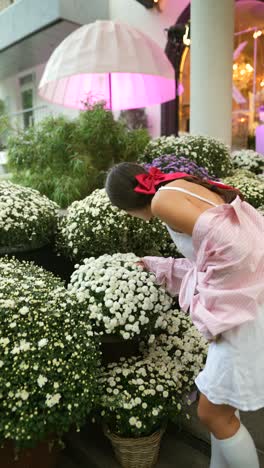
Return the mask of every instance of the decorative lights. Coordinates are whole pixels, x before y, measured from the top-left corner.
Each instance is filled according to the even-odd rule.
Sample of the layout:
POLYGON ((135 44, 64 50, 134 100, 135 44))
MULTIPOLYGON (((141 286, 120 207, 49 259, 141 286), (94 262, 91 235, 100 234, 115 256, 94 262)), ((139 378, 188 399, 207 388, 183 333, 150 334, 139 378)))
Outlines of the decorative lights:
POLYGON ((253 38, 256 39, 262 35, 263 33, 263 31, 259 30, 257 32, 256 30, 253 34, 253 38))
POLYGON ((247 79, 247 80, 251 79, 254 68, 248 63, 234 63, 233 66, 233 77, 234 81, 239 82, 242 78, 243 80, 247 79))

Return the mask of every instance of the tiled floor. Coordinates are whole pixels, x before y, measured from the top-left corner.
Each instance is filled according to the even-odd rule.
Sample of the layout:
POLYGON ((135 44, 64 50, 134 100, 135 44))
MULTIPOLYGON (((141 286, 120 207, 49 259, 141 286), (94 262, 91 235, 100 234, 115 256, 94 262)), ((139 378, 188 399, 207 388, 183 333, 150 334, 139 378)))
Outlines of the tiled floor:
MULTIPOLYGON (((111 446, 107 439, 97 431, 89 433, 85 431, 75 437, 71 437, 69 446, 65 451, 61 458, 58 468, 120 468, 120 465, 115 460, 111 446)), ((209 468, 209 462, 208 449, 198 442, 191 441, 181 436, 178 436, 173 433, 167 433, 163 439, 161 447, 160 458, 156 468, 209 468)))

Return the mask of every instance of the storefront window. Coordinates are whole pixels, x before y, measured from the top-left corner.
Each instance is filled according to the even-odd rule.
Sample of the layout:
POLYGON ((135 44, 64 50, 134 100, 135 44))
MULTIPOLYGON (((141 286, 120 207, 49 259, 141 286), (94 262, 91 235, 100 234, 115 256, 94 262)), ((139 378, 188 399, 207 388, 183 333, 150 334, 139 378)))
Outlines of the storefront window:
MULTIPOLYGON (((264 4, 257 1, 249 1, 236 3, 236 18, 234 44, 233 79, 233 107, 232 130, 232 144, 234 148, 247 147, 254 148, 255 144, 254 140, 255 130, 260 123, 259 116, 259 109, 264 103, 264 4)), ((183 54, 180 69, 180 83, 179 87, 180 97, 180 106, 179 110, 180 126, 180 132, 184 133, 189 131, 190 109, 190 51, 187 47, 183 54)))

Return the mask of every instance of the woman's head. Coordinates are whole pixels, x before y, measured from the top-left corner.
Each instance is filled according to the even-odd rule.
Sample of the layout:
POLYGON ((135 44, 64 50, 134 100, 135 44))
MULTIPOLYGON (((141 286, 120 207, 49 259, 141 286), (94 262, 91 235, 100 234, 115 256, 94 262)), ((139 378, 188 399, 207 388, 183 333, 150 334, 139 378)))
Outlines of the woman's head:
POLYGON ((106 191, 112 204, 119 208, 144 219, 151 217, 150 207, 153 194, 136 193, 135 189, 138 184, 136 177, 140 174, 147 174, 148 172, 143 166, 133 163, 125 162, 114 166, 109 172, 105 184, 106 191))
POLYGON ((237 189, 219 185, 215 182, 203 180, 185 173, 176 173, 165 175, 156 168, 152 168, 148 171, 142 166, 135 163, 124 162, 113 167, 108 174, 105 185, 106 191, 113 205, 128 212, 128 213, 148 221, 152 217, 151 208, 151 203, 156 191, 161 186, 166 184, 170 181, 180 178, 202 186, 220 195, 225 203, 231 203, 238 195, 243 200, 243 195, 237 189), (142 184, 142 178, 146 180, 146 175, 154 182, 146 190, 138 189, 139 180, 142 184), (143 177, 138 177, 140 175, 143 177))

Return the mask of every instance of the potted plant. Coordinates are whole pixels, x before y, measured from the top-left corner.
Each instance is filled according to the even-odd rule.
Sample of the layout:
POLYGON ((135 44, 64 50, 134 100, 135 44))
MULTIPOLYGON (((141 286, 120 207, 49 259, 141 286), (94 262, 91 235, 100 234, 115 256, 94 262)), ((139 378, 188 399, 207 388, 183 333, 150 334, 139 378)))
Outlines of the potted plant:
POLYGON ((173 154, 179 156, 184 156, 193 161, 199 166, 207 170, 209 174, 213 174, 217 177, 222 177, 228 175, 232 172, 232 165, 230 159, 230 148, 215 138, 203 136, 184 135, 180 137, 170 136, 168 137, 164 136, 153 139, 146 147, 139 160, 143 163, 152 163, 153 160, 159 156, 173 154))
POLYGON ((186 157, 181 155, 169 154, 167 155, 165 154, 154 159, 151 163, 145 164, 145 168, 148 169, 151 167, 156 167, 165 173, 182 172, 198 177, 202 179, 207 179, 218 180, 213 174, 209 174, 207 170, 203 167, 199 167, 195 162, 186 157))
POLYGON ((0 185, 0 256, 7 254, 11 256, 13 255, 20 260, 26 260, 33 261, 37 264, 60 276, 64 279, 68 279, 74 268, 70 261, 62 256, 58 256, 54 249, 54 240, 59 214, 59 206, 37 191, 33 189, 14 184, 10 182, 2 181, 0 185))
POLYGON ((135 353, 138 348, 138 337, 143 336, 148 336, 155 331, 156 323, 162 312, 170 309, 173 299, 166 293, 164 289, 157 285, 153 274, 143 270, 137 263, 141 260, 133 254, 116 254, 112 255, 104 255, 96 259, 92 258, 85 259, 83 264, 79 266, 73 274, 68 289, 75 295, 90 319, 93 331, 100 334, 104 343, 105 357, 109 361, 128 354, 128 345, 132 340, 135 344, 131 351, 135 353))
POLYGON ((38 191, 20 186, 6 181, 0 181, 0 254, 11 253, 32 250, 41 247, 50 243, 54 235, 57 222, 57 215, 58 205, 51 201, 46 197, 41 195, 38 191))
POLYGON ((143 344, 141 357, 122 358, 119 362, 109 364, 102 374, 100 381, 102 388, 102 394, 99 417, 104 425, 104 432, 111 442, 120 465, 126 468, 150 468, 154 466, 158 458, 160 441, 169 420, 176 422, 185 414, 188 418, 187 406, 190 402, 188 396, 193 387, 195 378, 204 365, 207 347, 207 343, 191 323, 190 319, 184 313, 173 309, 160 315, 159 325, 161 334, 156 337, 151 337, 148 343, 143 344))
POLYGON ((263 155, 260 154, 253 150, 245 149, 241 150, 232 152, 232 158, 231 160, 233 165, 235 169, 244 169, 252 172, 256 174, 262 174, 264 171, 264 159, 263 155))
POLYGON ((262 178, 247 170, 243 169, 237 169, 231 177, 227 177, 223 179, 226 184, 233 186, 240 190, 244 196, 246 201, 256 208, 264 204, 264 182, 262 178))
POLYGON ((43 467, 50 468, 55 466, 55 458, 49 452, 49 444, 61 438, 64 433, 83 424, 94 405, 99 392, 97 380, 99 361, 97 348, 87 316, 79 306, 74 297, 67 292, 60 280, 32 263, 18 261, 14 259, 0 258, 0 265, 0 405, 0 459, 5 461, 3 467, 30 468, 43 467), (17 454, 19 461, 14 461, 17 454))
POLYGON ((56 242, 57 250, 76 262, 92 256, 97 257, 104 254, 113 254, 119 252, 134 252, 140 256, 149 255, 166 255, 179 256, 175 246, 171 240, 169 235, 164 225, 158 220, 152 220, 147 223, 139 219, 131 217, 124 211, 118 209, 112 205, 104 189, 98 189, 83 200, 74 202, 68 209, 65 217, 61 219, 59 224, 56 242))

